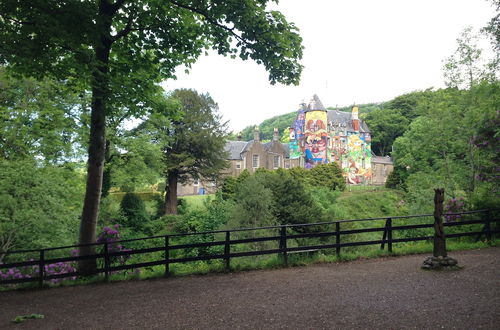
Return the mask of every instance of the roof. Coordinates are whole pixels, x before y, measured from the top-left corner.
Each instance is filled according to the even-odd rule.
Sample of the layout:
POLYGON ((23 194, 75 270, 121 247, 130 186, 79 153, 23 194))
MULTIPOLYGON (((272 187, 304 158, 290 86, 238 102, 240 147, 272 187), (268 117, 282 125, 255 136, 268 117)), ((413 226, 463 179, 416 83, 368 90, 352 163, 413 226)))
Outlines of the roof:
MULTIPOLYGON (((224 149, 228 156, 227 160, 242 160, 241 154, 247 151, 252 145, 255 141, 227 141, 224 149)), ((289 143, 283 143, 277 142, 281 144, 285 153, 285 157, 289 157, 289 143)), ((273 141, 262 144, 266 151, 269 151, 273 141)))
MULTIPOLYGON (((348 131, 356 131, 353 125, 352 116, 351 118, 351 113, 335 110, 328 110, 327 113, 327 117, 328 125, 333 124, 334 127, 340 124, 342 128, 344 128, 348 131)), ((359 120, 360 124, 359 131, 362 132, 370 132, 369 128, 363 120, 359 120)))
POLYGON ((388 156, 382 157, 384 156, 373 156, 371 157, 371 161, 372 163, 387 164, 392 165, 393 163, 390 157, 388 156))
POLYGON ((247 145, 253 141, 245 142, 247 141, 228 141, 225 146, 224 150, 228 153, 228 159, 233 160, 241 160, 241 154, 243 150, 248 148, 247 145))
POLYGON ((319 98, 316 94, 314 94, 309 103, 307 107, 306 113, 308 111, 327 111, 325 107, 323 105, 319 98))

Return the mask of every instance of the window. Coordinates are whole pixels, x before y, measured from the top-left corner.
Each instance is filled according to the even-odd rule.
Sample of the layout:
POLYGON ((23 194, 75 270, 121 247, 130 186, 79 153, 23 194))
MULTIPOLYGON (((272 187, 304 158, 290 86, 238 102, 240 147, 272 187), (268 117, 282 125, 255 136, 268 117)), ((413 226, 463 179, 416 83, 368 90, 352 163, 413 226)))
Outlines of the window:
POLYGON ((193 185, 196 186, 200 185, 199 184, 199 179, 194 179, 193 181, 193 185))
POLYGON ((253 155, 252 160, 252 167, 254 168, 258 168, 259 166, 259 155, 253 155))
POLYGON ((274 168, 279 168, 280 166, 280 156, 274 156, 274 168))
POLYGON ((236 165, 236 169, 241 169, 241 162, 237 162, 236 165))

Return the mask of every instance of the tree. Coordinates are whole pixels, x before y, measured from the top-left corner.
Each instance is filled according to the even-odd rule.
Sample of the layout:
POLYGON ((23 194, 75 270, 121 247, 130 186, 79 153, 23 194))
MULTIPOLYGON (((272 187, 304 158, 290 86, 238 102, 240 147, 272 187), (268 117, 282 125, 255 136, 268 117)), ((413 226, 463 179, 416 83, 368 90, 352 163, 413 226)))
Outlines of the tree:
POLYGON ((232 212, 232 216, 239 228, 268 226, 277 224, 274 214, 274 203, 272 191, 268 188, 266 188, 254 175, 245 180, 245 183, 240 186, 236 195, 236 201, 232 212))
POLYGON ((307 181, 311 186, 316 187, 320 187, 322 186, 332 190, 337 190, 341 191, 345 189, 346 184, 340 168, 337 163, 330 163, 328 164, 320 164, 307 171, 307 181))
MULTIPOLYGON (((81 205, 81 198, 83 194, 83 177, 69 166, 60 167, 51 165, 40 167, 32 159, 22 160, 10 160, 0 159, 0 251, 36 249, 48 246, 73 244, 77 234, 78 215, 81 205)), ((0 264, 3 258, 0 253, 0 264)))
POLYGON ((166 181, 165 214, 177 214, 177 184, 201 179, 215 182, 220 176, 220 171, 227 167, 226 155, 224 149, 227 131, 226 124, 221 122, 221 118, 217 111, 217 105, 208 94, 198 94, 195 90, 179 89, 170 94, 170 98, 176 100, 183 117, 174 120, 170 120, 159 113, 145 121, 138 129, 147 129, 160 144, 163 152, 163 158, 166 181))
POLYGON ((79 97, 63 83, 48 79, 38 81, 31 78, 17 79, 8 75, 4 67, 0 67, 0 158, 12 160, 29 159, 35 158, 47 164, 53 164, 81 157, 85 143, 82 139, 84 134, 86 114, 85 97, 79 97))
POLYGON ((467 27, 462 32, 459 38, 457 38, 457 48, 454 54, 449 57, 445 60, 444 68, 443 72, 446 85, 450 87, 469 89, 483 79, 495 80, 498 68, 494 65, 490 65, 482 55, 483 51, 478 46, 479 38, 478 34, 473 33, 472 27, 467 27))
MULTIPOLYGON (((115 0, 76 1, 39 0, 27 1, 5 0, 0 3, 0 62, 7 63, 16 72, 36 76, 53 75, 67 80, 77 87, 91 91, 91 117, 88 156, 87 185, 80 228, 80 243, 93 243, 96 238, 96 225, 101 194, 106 141, 106 117, 114 110, 126 104, 130 114, 139 111, 143 103, 148 100, 148 92, 154 89, 156 83, 165 78, 172 77, 175 67, 182 64, 190 65, 208 48, 216 49, 219 54, 239 55, 244 60, 250 58, 266 67, 271 83, 297 84, 303 67, 298 62, 302 56, 301 40, 293 23, 288 23, 283 15, 276 11, 266 11, 267 0, 224 1, 192 0, 162 1, 146 0, 137 1, 115 0)), ((80 269, 89 272, 95 271, 96 265, 95 259, 80 262, 80 269)), ((81 247, 80 254, 93 254, 93 247, 81 247)))

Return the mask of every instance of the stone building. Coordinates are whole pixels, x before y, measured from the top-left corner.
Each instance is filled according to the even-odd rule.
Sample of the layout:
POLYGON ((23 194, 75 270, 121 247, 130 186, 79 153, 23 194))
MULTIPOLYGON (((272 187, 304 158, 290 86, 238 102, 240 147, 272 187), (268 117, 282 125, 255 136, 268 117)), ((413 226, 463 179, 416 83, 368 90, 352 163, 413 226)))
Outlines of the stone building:
POLYGON ((289 158, 289 148, 287 143, 280 143, 279 134, 275 128, 272 141, 265 143, 261 141, 259 128, 256 126, 254 133, 254 139, 250 141, 228 141, 225 149, 228 154, 228 158, 230 166, 225 173, 226 175, 237 176, 245 169, 253 173, 258 168, 273 169, 290 167, 289 158))

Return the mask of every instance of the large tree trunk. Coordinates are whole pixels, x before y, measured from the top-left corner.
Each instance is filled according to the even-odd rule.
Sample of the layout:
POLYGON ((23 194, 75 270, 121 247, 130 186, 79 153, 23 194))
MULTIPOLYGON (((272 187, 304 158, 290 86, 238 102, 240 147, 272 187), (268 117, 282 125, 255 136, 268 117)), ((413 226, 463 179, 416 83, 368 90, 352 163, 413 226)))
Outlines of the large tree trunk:
POLYGON ((177 192, 178 174, 175 170, 167 172, 166 185, 165 208, 165 214, 177 214, 177 192))
MULTIPOLYGON (((109 12, 109 4, 105 1, 100 1, 98 21, 96 22, 99 33, 95 48, 95 56, 97 63, 92 74, 92 95, 90 133, 88 154, 87 175, 86 190, 80 226, 79 240, 79 244, 84 244, 95 243, 96 239, 96 226, 99 212, 102 184, 105 153, 105 147, 106 105, 109 98, 109 56, 112 42, 109 36, 111 29, 112 16, 109 12)), ((95 272, 97 268, 96 259, 80 260, 78 269, 85 273, 90 274, 95 272)), ((85 246, 80 248, 80 255, 89 255, 95 253, 95 246, 85 246)))
POLYGON ((434 201, 435 203, 434 218, 435 219, 434 226, 435 231, 434 236, 434 244, 433 253, 434 257, 447 257, 446 244, 446 239, 444 231, 442 218, 443 210, 444 193, 444 189, 435 189, 435 194, 434 201))

